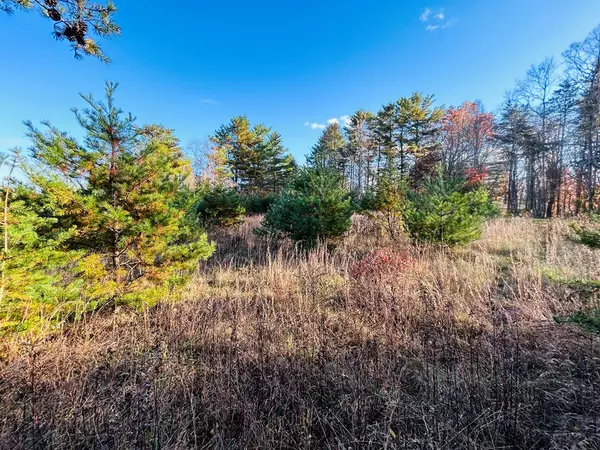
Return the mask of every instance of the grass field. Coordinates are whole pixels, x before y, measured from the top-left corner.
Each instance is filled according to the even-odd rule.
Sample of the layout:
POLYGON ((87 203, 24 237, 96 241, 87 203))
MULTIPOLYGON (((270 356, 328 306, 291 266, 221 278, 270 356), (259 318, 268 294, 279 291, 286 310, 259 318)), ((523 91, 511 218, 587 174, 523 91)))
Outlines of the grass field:
POLYGON ((237 229, 216 233, 217 251, 186 290, 184 302, 165 303, 144 312, 118 310, 113 313, 99 312, 42 337, 10 336, 3 341, 0 375, 0 449, 190 449, 311 449, 600 449, 600 345, 588 312, 595 308, 600 276, 600 253, 568 241, 569 226, 565 220, 498 219, 487 223, 483 238, 466 248, 452 250, 387 241, 366 218, 356 217, 350 235, 334 250, 318 248, 306 255, 288 243, 276 245, 251 234, 260 218, 251 218, 237 229))

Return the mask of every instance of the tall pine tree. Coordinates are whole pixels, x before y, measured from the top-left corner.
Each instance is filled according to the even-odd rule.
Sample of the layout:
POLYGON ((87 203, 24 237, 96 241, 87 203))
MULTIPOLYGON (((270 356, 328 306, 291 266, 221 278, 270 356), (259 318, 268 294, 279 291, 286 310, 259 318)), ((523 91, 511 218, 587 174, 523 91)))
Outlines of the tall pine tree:
POLYGON ((351 116, 345 130, 348 142, 347 144, 349 157, 351 161, 351 170, 349 170, 350 185, 355 192, 363 193, 367 189, 374 184, 376 177, 376 169, 373 165, 378 155, 376 140, 374 134, 374 115, 366 111, 359 111, 351 116))
POLYGON ((232 175, 232 179, 238 191, 244 193, 265 193, 279 190, 288 176, 295 166, 295 162, 284 147, 280 135, 261 124, 252 127, 246 116, 232 118, 229 124, 221 126, 210 139, 214 146, 214 153, 225 155, 226 163, 232 175))
POLYGON ((338 122, 332 123, 324 130, 317 143, 311 150, 311 154, 307 156, 307 160, 308 164, 313 166, 320 165, 328 167, 337 170, 344 176, 347 164, 345 152, 346 148, 346 141, 338 122))
POLYGON ((433 164, 439 159, 440 140, 441 120, 445 111, 441 108, 433 106, 434 101, 433 96, 425 96, 420 93, 415 93, 410 97, 399 99, 396 104, 396 119, 394 137, 398 150, 398 168, 401 177, 405 177, 417 159, 427 157, 426 164, 422 164, 417 167, 419 173, 415 173, 415 177, 422 177, 424 172, 430 172, 433 164))

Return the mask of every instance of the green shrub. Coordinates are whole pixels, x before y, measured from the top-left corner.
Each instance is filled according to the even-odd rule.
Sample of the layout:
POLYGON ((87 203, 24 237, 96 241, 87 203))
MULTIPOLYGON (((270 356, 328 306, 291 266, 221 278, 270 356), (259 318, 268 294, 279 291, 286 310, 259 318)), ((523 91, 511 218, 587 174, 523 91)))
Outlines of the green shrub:
POLYGON ((395 174, 389 173, 380 177, 378 184, 364 196, 361 206, 362 212, 373 220, 379 225, 380 229, 387 233, 392 239, 396 240, 402 235, 404 230, 403 223, 403 211, 406 200, 406 184, 395 174))
POLYGON ((583 310, 577 311, 567 317, 556 317, 554 318, 557 323, 572 323, 588 331, 598 334, 600 334, 600 309, 596 308, 597 309, 583 310))
POLYGON ((314 246, 318 241, 327 241, 339 237, 350 228, 352 212, 351 198, 348 191, 344 188, 342 178, 337 172, 322 166, 300 169, 288 187, 273 204, 265 216, 260 228, 256 229, 257 234, 283 234, 306 247, 314 246))
POLYGON ((244 207, 247 214, 265 214, 276 199, 276 195, 269 193, 265 194, 247 194, 242 197, 242 203, 244 207))
POLYGON ((591 225, 573 224, 572 223, 571 227, 575 234, 570 238, 576 242, 587 246, 591 248, 600 249, 600 226, 598 225, 600 222, 600 216, 591 216, 591 225))
MULTIPOLYGON (((578 224, 572 224, 571 227, 574 232, 570 239, 576 242, 585 245, 590 248, 596 249, 600 249, 600 216, 593 214, 590 218, 590 224, 586 225, 578 224)), ((588 311, 578 311, 573 314, 567 319, 561 321, 574 323, 589 331, 600 334, 600 308, 597 306, 588 311)), ((591 286, 594 292, 597 290, 599 281, 587 281, 586 287, 591 286)))
POLYGON ((349 193, 352 210, 357 213, 364 213, 366 209, 362 208, 370 203, 364 199, 367 196, 368 192, 362 193, 356 190, 351 190, 349 193))
POLYGON ((421 190, 408 193, 408 201, 403 213, 405 226, 410 236, 416 241, 441 243, 449 246, 465 244, 480 237, 484 220, 494 213, 494 207, 491 203, 486 189, 482 187, 472 188, 466 185, 463 179, 450 179, 442 177, 438 177, 427 182, 421 190))
POLYGON ((220 186, 207 187, 203 188, 195 208, 197 217, 202 224, 209 227, 222 226, 232 226, 238 224, 243 221, 243 218, 246 211, 243 205, 241 196, 232 188, 220 186))

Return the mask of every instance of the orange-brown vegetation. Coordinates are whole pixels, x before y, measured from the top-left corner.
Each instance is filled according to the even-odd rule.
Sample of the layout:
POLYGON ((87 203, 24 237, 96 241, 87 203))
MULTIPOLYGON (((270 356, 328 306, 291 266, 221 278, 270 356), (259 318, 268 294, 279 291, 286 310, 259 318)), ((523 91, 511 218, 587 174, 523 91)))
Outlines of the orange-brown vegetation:
POLYGON ((600 352, 597 337, 570 324, 557 325, 555 318, 589 306, 596 292, 569 280, 599 280, 600 254, 568 241, 565 221, 535 222, 529 219, 500 219, 489 222, 482 239, 468 247, 454 250, 387 241, 367 219, 356 218, 351 232, 336 249, 318 248, 307 253, 287 243, 277 245, 251 234, 259 219, 254 217, 234 230, 217 232, 217 253, 202 266, 181 303, 165 303, 144 312, 129 311, 101 312, 42 337, 15 336, 5 340, 0 375, 0 449, 133 449, 284 449, 535 449, 600 448, 600 352))

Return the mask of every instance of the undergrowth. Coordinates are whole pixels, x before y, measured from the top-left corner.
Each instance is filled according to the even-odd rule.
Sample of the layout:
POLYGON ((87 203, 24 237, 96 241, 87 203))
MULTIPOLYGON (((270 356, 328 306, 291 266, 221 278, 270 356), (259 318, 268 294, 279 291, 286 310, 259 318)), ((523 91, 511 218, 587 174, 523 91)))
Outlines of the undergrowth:
POLYGON ((261 218, 255 217, 233 230, 216 230, 212 237, 218 243, 215 255, 203 265, 180 303, 163 303, 144 311, 120 310, 86 316, 80 321, 46 336, 17 334, 3 340, 3 363, 0 373, 0 443, 2 449, 82 448, 223 449, 534 449, 599 448, 600 380, 600 354, 596 335, 572 323, 556 323, 554 317, 569 317, 587 327, 598 325, 598 317, 581 317, 577 311, 589 310, 594 295, 563 280, 599 280, 600 258, 597 252, 579 247, 565 238, 569 227, 560 220, 537 223, 524 219, 490 221, 481 240, 466 248, 453 250, 386 239, 373 223, 357 216, 350 234, 332 252, 320 246, 308 252, 288 242, 276 244, 251 233, 261 218))

